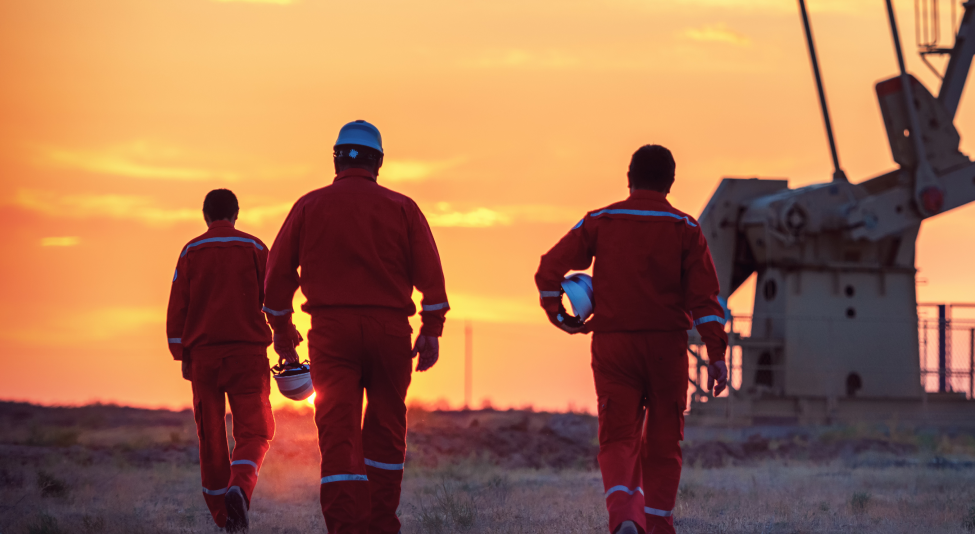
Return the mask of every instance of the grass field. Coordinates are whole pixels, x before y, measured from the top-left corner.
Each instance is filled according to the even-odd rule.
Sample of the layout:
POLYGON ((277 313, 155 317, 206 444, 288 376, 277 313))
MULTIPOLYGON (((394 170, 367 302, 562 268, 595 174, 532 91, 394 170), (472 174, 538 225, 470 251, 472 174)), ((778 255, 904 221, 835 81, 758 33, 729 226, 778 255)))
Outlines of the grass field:
MULTIPOLYGON (((947 533, 975 531, 975 441, 970 437, 855 429, 835 429, 817 436, 770 439, 692 441, 685 443, 686 464, 675 514, 679 532, 774 532, 947 533)), ((74 409, 52 409, 0 402, 0 530, 1 534, 216 532, 200 494, 192 414, 98 406, 74 409)), ((600 478, 591 459, 593 419, 584 415, 517 412, 428 412, 412 410, 410 448, 400 513, 406 533, 594 533, 607 531, 600 478)), ((278 434, 261 474, 251 511, 253 533, 325 532, 318 502, 318 456, 311 413, 288 411, 277 413, 278 434)))

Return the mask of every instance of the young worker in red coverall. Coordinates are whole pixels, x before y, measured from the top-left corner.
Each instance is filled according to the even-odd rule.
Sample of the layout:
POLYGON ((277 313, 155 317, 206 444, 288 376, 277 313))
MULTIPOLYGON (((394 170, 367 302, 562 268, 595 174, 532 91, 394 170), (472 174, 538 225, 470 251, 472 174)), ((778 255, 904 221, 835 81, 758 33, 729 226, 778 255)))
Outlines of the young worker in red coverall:
POLYGON ((592 366, 598 403, 600 449, 598 459, 603 477, 610 532, 625 534, 675 533, 672 518, 682 465, 683 415, 688 384, 687 331, 695 325, 706 344, 710 361, 708 387, 718 394, 726 387, 727 373, 724 356, 727 345, 724 309, 718 302, 719 284, 704 235, 694 218, 672 207, 666 200, 676 172, 672 154, 664 147, 649 144, 635 151, 629 169, 630 198, 589 213, 542 258, 536 277, 542 305, 553 324, 570 333, 592 332, 592 366), (594 310, 592 319, 581 326, 565 324, 560 315, 561 283, 566 272, 587 269, 595 260, 593 279, 594 310))
POLYGON ((299 285, 307 301, 301 308, 311 314, 312 327, 308 335, 317 424, 322 458, 320 500, 329 533, 397 533, 401 527, 397 515, 406 451, 406 393, 411 380, 412 357, 419 353, 417 372, 433 367, 439 357, 439 340, 448 306, 440 258, 431 230, 417 205, 410 198, 376 184, 384 156, 379 131, 366 121, 354 121, 341 129, 333 150, 336 174, 333 184, 311 192, 296 202, 273 244, 267 269, 265 311, 274 331, 274 348, 280 355, 293 355, 292 299, 299 285), (409 317, 417 311, 411 297, 414 286, 422 293, 422 327, 412 350, 409 317), (363 389, 369 402, 362 417, 363 389))
POLYGON ((192 383, 194 411, 200 444, 200 460, 204 498, 217 525, 231 532, 244 532, 248 529, 247 511, 260 469, 274 432, 274 420, 269 402, 270 376, 267 347, 271 342, 271 333, 261 309, 264 297, 263 285, 268 249, 257 237, 233 229, 239 210, 236 196, 226 188, 209 192, 205 199, 202 212, 209 230, 182 248, 174 276, 168 309, 167 328, 169 348, 175 360, 182 360, 182 376, 192 383), (235 443, 232 460, 229 456, 225 419, 225 394, 231 408, 235 443))

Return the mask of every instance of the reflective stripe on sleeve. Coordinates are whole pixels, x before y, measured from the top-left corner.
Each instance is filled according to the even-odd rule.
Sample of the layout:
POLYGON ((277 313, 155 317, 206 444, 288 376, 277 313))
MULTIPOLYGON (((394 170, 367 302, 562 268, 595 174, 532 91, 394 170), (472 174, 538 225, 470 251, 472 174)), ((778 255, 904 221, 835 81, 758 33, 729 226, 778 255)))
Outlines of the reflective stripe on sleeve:
POLYGON ((638 492, 642 495, 644 495, 644 492, 641 487, 637 487, 631 490, 627 487, 622 485, 611 487, 605 494, 606 499, 612 494, 616 492, 621 491, 625 492, 631 496, 638 492))
POLYGON ((168 338, 168 343, 171 344, 181 344, 181 338, 168 338))
POLYGON ((540 298, 560 297, 562 292, 558 291, 541 291, 539 292, 540 298))
POLYGON ((334 475, 321 478, 321 484, 342 481, 368 481, 367 475, 349 474, 342 474, 340 475, 334 475))
POLYGON ((276 316, 282 316, 294 313, 293 312, 293 309, 281 310, 273 310, 265 306, 262 309, 262 311, 270 314, 276 316))
POLYGON ((726 323, 726 319, 715 315, 710 315, 699 318, 694 321, 695 326, 710 322, 717 322, 723 325, 726 323))
POLYGON ((648 507, 644 507, 644 512, 647 514, 663 517, 668 517, 672 516, 673 512, 671 511, 666 511, 648 507))
POLYGON ((447 301, 439 304, 427 305, 422 305, 422 311, 435 311, 443 309, 449 309, 449 305, 447 301))
POLYGON ((224 495, 228 490, 228 488, 224 488, 217 490, 211 490, 205 487, 202 488, 203 493, 210 495, 217 496, 224 495))
POLYGON ((393 471, 404 470, 405 466, 405 463, 395 464, 383 463, 375 461, 368 459, 364 459, 364 463, 368 466, 381 469, 393 471))
POLYGON ((252 243, 258 250, 262 250, 265 248, 255 240, 241 237, 214 237, 201 240, 187 245, 184 249, 180 256, 181 257, 185 256, 189 250, 191 248, 198 245, 214 242, 239 242, 252 243))
POLYGON ((574 226, 573 226, 571 230, 575 230, 579 228, 583 225, 585 218, 583 218, 574 226))
POLYGON ((248 465, 252 466, 255 470, 256 472, 258 469, 258 465, 254 462, 250 460, 235 460, 231 462, 231 466, 238 465, 248 465))

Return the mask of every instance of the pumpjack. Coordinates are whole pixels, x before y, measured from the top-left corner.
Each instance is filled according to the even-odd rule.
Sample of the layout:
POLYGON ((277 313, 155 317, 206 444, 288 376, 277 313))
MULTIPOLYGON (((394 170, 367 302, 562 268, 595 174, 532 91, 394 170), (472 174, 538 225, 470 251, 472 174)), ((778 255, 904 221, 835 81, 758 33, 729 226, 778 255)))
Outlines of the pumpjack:
MULTIPOLYGON (((900 73, 875 85, 892 156, 898 168, 855 184, 848 180, 840 165, 805 2, 798 0, 835 172, 830 181, 791 190, 784 179, 722 179, 699 219, 714 258, 724 300, 755 274, 756 282, 750 336, 732 333, 732 344, 740 347, 740 385, 726 397, 714 398, 701 389, 692 398, 690 417, 704 422, 748 425, 766 423, 824 424, 859 421, 939 422, 975 425, 975 403, 959 396, 928 394, 923 387, 920 362, 915 258, 916 242, 922 222, 975 200, 975 163, 959 150, 960 138, 954 121, 975 51, 975 1, 966 1, 952 48, 927 47, 921 54, 941 53, 949 56, 937 97, 906 70, 892 0, 885 2, 900 73)), ((692 331, 690 352, 699 355, 700 341, 692 331)))

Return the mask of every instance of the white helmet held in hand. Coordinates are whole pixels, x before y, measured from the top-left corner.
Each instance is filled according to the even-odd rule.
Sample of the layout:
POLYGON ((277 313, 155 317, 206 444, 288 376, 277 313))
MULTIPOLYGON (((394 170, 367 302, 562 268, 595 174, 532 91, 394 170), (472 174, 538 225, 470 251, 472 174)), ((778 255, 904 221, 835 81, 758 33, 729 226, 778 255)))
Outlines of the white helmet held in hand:
POLYGON ((592 279, 589 275, 582 273, 575 273, 566 277, 562 283, 562 288, 571 305, 573 315, 569 315, 560 302, 559 320, 563 323, 572 326, 581 326, 593 313, 594 303, 592 279))
POLYGON ((313 386, 310 374, 310 365, 306 360, 304 363, 296 364, 289 364, 282 362, 272 368, 272 374, 282 395, 289 399, 297 401, 301 401, 310 397, 314 392, 313 386))

